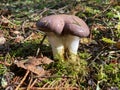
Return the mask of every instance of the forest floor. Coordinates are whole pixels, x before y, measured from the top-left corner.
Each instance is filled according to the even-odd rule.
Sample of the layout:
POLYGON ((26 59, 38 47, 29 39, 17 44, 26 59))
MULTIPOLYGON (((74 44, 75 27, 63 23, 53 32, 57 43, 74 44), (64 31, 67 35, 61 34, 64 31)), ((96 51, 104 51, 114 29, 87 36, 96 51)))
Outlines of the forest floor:
POLYGON ((120 1, 118 0, 76 0, 75 1, 71 0, 1 0, 0 3, 0 90, 80 90, 120 90, 120 1), (54 60, 53 57, 51 47, 47 39, 45 34, 37 30, 35 24, 39 19, 45 16, 51 15, 54 14, 68 14, 75 15, 83 19, 88 25, 91 31, 91 35, 87 38, 82 38, 79 46, 77 64, 71 63, 67 61, 63 62, 62 61, 54 60))

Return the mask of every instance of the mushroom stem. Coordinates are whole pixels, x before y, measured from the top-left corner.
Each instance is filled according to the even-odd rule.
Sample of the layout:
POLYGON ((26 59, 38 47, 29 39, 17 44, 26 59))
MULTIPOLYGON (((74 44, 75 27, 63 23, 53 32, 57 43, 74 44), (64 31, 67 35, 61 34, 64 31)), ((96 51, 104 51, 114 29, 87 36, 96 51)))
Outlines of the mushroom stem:
POLYGON ((65 36, 63 41, 64 41, 65 50, 69 60, 70 58, 72 61, 76 61, 78 48, 79 46, 79 37, 71 35, 67 35, 65 36))
POLYGON ((53 55, 54 59, 59 59, 57 58, 64 60, 64 45, 63 45, 61 37, 52 32, 48 32, 50 33, 46 33, 48 38, 48 42, 49 41, 52 48, 53 55))
POLYGON ((71 59, 75 61, 76 61, 77 52, 79 45, 79 37, 71 35, 65 35, 61 36, 54 34, 56 33, 49 32, 48 34, 47 32, 48 39, 51 45, 53 53, 54 59, 59 59, 63 60, 67 59, 71 59))

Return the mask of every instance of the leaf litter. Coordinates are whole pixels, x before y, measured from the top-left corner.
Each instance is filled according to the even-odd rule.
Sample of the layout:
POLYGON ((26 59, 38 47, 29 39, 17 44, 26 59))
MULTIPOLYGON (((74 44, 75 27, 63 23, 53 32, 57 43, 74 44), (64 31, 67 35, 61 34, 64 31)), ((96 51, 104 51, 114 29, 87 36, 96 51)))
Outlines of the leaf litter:
MULTIPOLYGON (((32 49, 26 50, 24 49, 26 49, 28 44, 29 43, 23 43, 31 40, 35 41, 39 36, 39 40, 41 39, 40 34, 36 36, 36 33, 32 34, 36 29, 34 31, 34 27, 33 23, 40 18, 44 16, 46 16, 50 14, 59 14, 60 9, 65 13, 69 14, 73 14, 74 13, 78 16, 82 18, 87 22, 91 29, 92 35, 92 42, 93 44, 90 44, 91 39, 90 41, 89 39, 85 39, 81 40, 81 44, 88 44, 90 45, 81 45, 79 48, 80 53, 85 51, 86 53, 81 54, 84 55, 89 54, 90 57, 86 58, 89 61, 94 61, 92 62, 91 62, 89 68, 90 72, 87 78, 83 80, 83 82, 79 81, 79 77, 81 79, 83 78, 79 76, 77 84, 86 89, 91 89, 114 90, 119 90, 116 88, 120 87, 120 81, 119 77, 120 75, 120 71, 117 69, 120 69, 120 50, 119 52, 120 47, 120 43, 119 38, 120 38, 119 27, 119 20, 116 18, 114 18, 115 13, 116 12, 111 9, 117 10, 119 14, 119 4, 118 0, 110 0, 110 2, 105 5, 105 3, 108 1, 104 1, 100 3, 96 3, 96 1, 101 1, 99 0, 94 0, 94 2, 90 1, 83 0, 79 1, 80 0, 73 1, 76 2, 72 4, 71 0, 58 0, 58 3, 50 3, 53 1, 47 1, 39 3, 37 2, 40 0, 35 0, 34 5, 32 0, 29 1, 27 0, 24 2, 18 0, 13 2, 13 0, 10 0, 7 5, 8 6, 5 5, 6 1, 1 0, 0 7, 0 16, 1 14, 0 21, 0 26, 1 24, 0 30, 1 30, 8 33, 1 37, 1 40, 4 42, 1 44, 6 44, 6 40, 8 45, 7 49, 9 50, 2 50, 0 53, 2 53, 4 57, 0 62, 1 66, 11 66, 7 63, 7 61, 12 59, 10 58, 6 59, 6 52, 8 55, 12 50, 15 54, 10 54, 12 56, 10 57, 18 58, 16 57, 16 53, 23 53, 25 51, 25 56, 24 58, 17 60, 15 58, 14 64, 15 64, 19 67, 24 69, 27 73, 22 75, 22 77, 18 77, 16 80, 17 76, 14 77, 12 83, 10 83, 6 89, 11 86, 12 87, 16 87, 16 85, 22 86, 20 88, 25 85, 24 90, 29 90, 26 82, 26 80, 30 81, 33 79, 32 75, 33 73, 41 78, 36 78, 37 80, 35 84, 36 85, 29 84, 32 86, 36 86, 38 87, 33 87, 31 88, 37 90, 39 86, 40 88, 38 89, 44 89, 48 87, 46 86, 53 87, 51 86, 57 87, 59 87, 54 90, 58 89, 63 86, 67 86, 69 87, 71 86, 72 79, 70 82, 70 79, 60 76, 59 77, 63 79, 65 79, 65 81, 60 80, 62 81, 57 82, 58 77, 54 77, 50 75, 45 77, 46 78, 50 77, 50 80, 42 78, 41 77, 45 75, 47 71, 43 68, 43 64, 48 64, 52 62, 46 60, 50 58, 46 58, 42 57, 41 58, 37 58, 32 56, 33 55, 33 51, 32 50, 37 49, 32 47, 33 42, 29 44, 32 49), (116 45, 109 45, 110 40, 116 41, 116 45), (28 57, 27 58, 26 54, 28 50, 28 53, 32 51, 32 54, 28 54, 28 55, 32 57, 28 57), (86 7, 93 7, 90 9, 92 12, 86 10, 86 7), (100 66, 102 62, 103 68, 103 70, 100 69, 99 64, 100 66), (102 37, 106 37, 106 40, 102 41, 102 37), (22 46, 23 50, 22 52, 19 51, 22 46), (107 78, 103 77, 103 72, 107 77, 107 78), (42 80, 42 83, 44 87, 43 88, 40 84, 42 80), (101 79, 102 80, 98 80, 99 74, 101 79), (13 50, 18 48, 18 51, 15 51, 13 50), (109 81, 105 82, 107 81, 101 81, 105 79, 109 81), (21 8, 21 5, 25 6, 23 7, 25 8, 21 8), (90 85, 85 81, 89 81, 90 85), (70 84, 70 85, 66 85, 66 82, 70 84), (25 13, 27 12, 31 11, 30 12, 32 13, 25 13), (69 13, 69 12, 73 11, 73 13, 69 13), (76 8, 78 10, 73 10, 76 8), (107 15, 106 13, 111 13, 107 15), (11 44, 14 42, 13 46, 11 44), (100 81, 99 85, 97 82, 99 82, 100 81), (69 4, 68 2, 70 2, 70 6, 69 4), (93 43, 93 39, 95 42, 93 43), (5 51, 4 55, 3 51, 5 51), (115 72, 114 74, 111 72, 115 72), (19 83, 21 80, 21 84, 19 83), (26 45, 27 46, 23 48, 26 45), (29 5, 26 4, 28 3, 29 5), (115 71, 117 70, 118 72, 115 71)), ((50 51, 45 46, 45 49, 41 49, 40 51, 43 52, 50 51)), ((58 74, 61 73, 60 69, 61 70, 65 68, 61 66, 58 70, 58 74)), ((51 55, 51 53, 47 53, 47 57, 51 55)), ((0 68, 2 70, 3 68, 4 67, 0 68)), ((22 57, 18 55, 20 58, 22 57)), ((50 71, 51 75, 52 71, 50 71)), ((64 75, 64 73, 61 74, 64 75)), ((73 90, 75 89, 70 89, 73 90)))
POLYGON ((19 67, 24 69, 27 70, 31 71, 33 73, 37 74, 39 76, 44 76, 46 72, 41 66, 38 65, 45 64, 49 64, 53 62, 54 61, 46 57, 42 57, 38 58, 34 57, 28 57, 28 60, 20 60, 22 61, 15 60, 14 64, 15 64, 19 67))

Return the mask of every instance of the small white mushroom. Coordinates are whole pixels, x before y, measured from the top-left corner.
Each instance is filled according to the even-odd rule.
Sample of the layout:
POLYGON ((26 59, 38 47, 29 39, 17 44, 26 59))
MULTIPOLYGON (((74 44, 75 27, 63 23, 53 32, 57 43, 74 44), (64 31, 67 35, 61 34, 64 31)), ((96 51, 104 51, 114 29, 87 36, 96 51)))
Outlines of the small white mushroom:
POLYGON ((4 32, 0 31, 0 45, 1 45, 5 44, 6 40, 4 37, 3 33, 4 32))
POLYGON ((79 45, 79 38, 82 37, 87 37, 89 35, 90 31, 88 27, 84 21, 78 17, 77 16, 69 15, 61 14, 63 15, 51 15, 43 18, 39 20, 36 24, 36 25, 41 31, 46 32, 47 36, 52 48, 54 58, 61 59, 65 60, 67 57, 67 59, 70 58, 68 59, 76 60, 76 57, 79 45))

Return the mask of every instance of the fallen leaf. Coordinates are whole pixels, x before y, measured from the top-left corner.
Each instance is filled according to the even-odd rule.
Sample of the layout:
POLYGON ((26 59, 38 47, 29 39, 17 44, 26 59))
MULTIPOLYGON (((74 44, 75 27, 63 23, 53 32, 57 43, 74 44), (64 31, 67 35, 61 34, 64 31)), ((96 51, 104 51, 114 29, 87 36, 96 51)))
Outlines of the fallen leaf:
POLYGON ((22 60, 23 61, 19 61, 15 60, 14 64, 18 65, 17 66, 30 71, 38 75, 38 76, 42 76, 45 75, 45 71, 42 67, 33 65, 34 64, 29 64, 27 63, 26 65, 26 61, 22 60))
POLYGON ((45 71, 42 67, 38 66, 35 66, 31 64, 25 64, 26 69, 29 70, 34 73, 38 75, 38 76, 42 76, 45 75, 45 71))
POLYGON ((27 61, 24 60, 20 61, 15 60, 14 64, 15 64, 19 67, 26 69, 25 65, 23 64, 27 61))
POLYGON ((46 57, 43 57, 42 61, 44 65, 45 64, 49 64, 53 62, 54 61, 46 57))
POLYGON ((34 65, 38 65, 42 64, 41 60, 42 61, 41 59, 43 58, 30 57, 28 57, 28 62, 26 62, 34 65))
POLYGON ((49 64, 54 61, 52 61, 52 60, 46 57, 37 58, 35 57, 28 57, 28 59, 26 60, 20 60, 22 61, 15 60, 14 64, 18 65, 17 66, 30 71, 38 75, 38 76, 42 76, 45 75, 46 71, 40 66, 38 65, 43 64, 49 64))
POLYGON ((34 57, 28 57, 29 61, 28 59, 28 63, 30 63, 34 65, 47 64, 49 64, 53 62, 53 60, 52 60, 47 57, 42 57, 38 58, 34 57))

